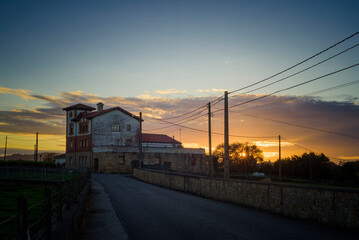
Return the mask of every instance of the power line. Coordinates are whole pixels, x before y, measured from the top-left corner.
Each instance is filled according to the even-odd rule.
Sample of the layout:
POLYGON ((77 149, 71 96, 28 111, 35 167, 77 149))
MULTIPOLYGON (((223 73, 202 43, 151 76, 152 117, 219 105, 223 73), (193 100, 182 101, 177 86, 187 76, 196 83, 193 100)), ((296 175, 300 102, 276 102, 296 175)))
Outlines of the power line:
MULTIPOLYGON (((208 133, 208 131, 207 130, 203 130, 191 127, 170 122, 161 119, 160 121, 162 121, 166 123, 171 124, 185 128, 195 131, 206 133, 208 133)), ((269 138, 278 137, 276 136, 248 136, 232 135, 228 135, 232 137, 247 138, 269 138)), ((212 132, 212 134, 219 135, 225 135, 222 133, 212 132)))
POLYGON ((271 83, 265 85, 248 91, 241 94, 247 94, 264 88, 275 84, 277 83, 285 80, 292 77, 304 72, 321 64, 342 54, 358 46, 359 46, 359 44, 355 44, 355 45, 340 52, 334 55, 319 62, 313 65, 295 73, 288 76, 280 79, 271 83))
MULTIPOLYGON (((303 95, 303 96, 321 93, 330 91, 345 87, 359 83, 359 80, 357 80, 351 82, 335 86, 325 89, 310 93, 303 95)), ((283 100, 275 101, 268 103, 251 107, 243 109, 240 109, 241 112, 245 110, 250 110, 250 109, 262 107, 274 105, 283 102, 288 101, 294 99, 298 98, 297 97, 293 97, 291 98, 285 99, 283 100)), ((150 129, 150 131, 153 130, 158 130, 168 128, 173 126, 169 126, 167 127, 163 127, 155 129, 150 129)), ((207 116, 207 113, 195 118, 198 119, 204 116, 207 116)), ((213 112, 215 112, 224 111, 222 110, 224 109, 220 109, 216 111, 213 112)), ((171 123, 167 123, 169 124, 173 124, 172 121, 171 123)), ((252 117, 254 117, 253 115, 252 117)), ((312 130, 314 130, 313 128, 312 130)))
MULTIPOLYGON (((312 150, 305 147, 301 146, 300 145, 288 140, 289 139, 287 139, 283 137, 282 137, 283 139, 292 144, 298 147, 308 151, 311 152, 315 152, 313 153, 320 154, 317 152, 312 150)), ((338 158, 327 155, 325 156, 328 156, 329 158, 336 159, 342 161, 343 159, 338 158)))
POLYGON ((258 81, 254 83, 241 88, 235 90, 228 93, 230 94, 246 89, 253 86, 257 85, 270 79, 277 76, 294 68, 310 60, 335 47, 355 36, 358 34, 359 34, 359 32, 357 32, 340 41, 323 50, 304 60, 288 68, 262 80, 258 81))
POLYGON ((275 94, 281 92, 285 91, 301 86, 318 80, 329 76, 335 74, 349 69, 355 67, 359 65, 359 63, 357 63, 355 64, 338 70, 321 76, 301 83, 299 84, 293 85, 293 86, 278 90, 260 97, 253 99, 237 104, 231 106, 228 108, 231 108, 239 106, 252 102, 259 100, 264 98, 275 94))
POLYGON ((265 120, 279 123, 288 125, 297 127, 304 128, 321 132, 331 134, 343 136, 352 138, 359 139, 359 137, 357 136, 350 135, 342 133, 331 131, 320 129, 303 125, 298 124, 294 123, 292 123, 284 121, 272 119, 271 118, 261 117, 253 115, 247 114, 243 114, 243 115, 251 117, 265 120))
MULTIPOLYGON (((183 114, 178 115, 173 117, 163 118, 164 119, 168 120, 170 119, 179 118, 187 115, 197 111, 203 108, 206 109, 207 105, 207 102, 206 104, 199 107, 183 114)), ((214 103, 214 105, 218 103, 222 100, 223 100, 223 95, 221 95, 221 96, 211 101, 211 103, 214 103)), ((152 119, 156 119, 158 118, 154 118, 152 119)), ((203 113, 203 110, 202 111, 203 113)))
MULTIPOLYGON (((335 90, 349 86, 359 83, 359 79, 355 81, 350 82, 343 84, 337 85, 332 87, 317 91, 310 93, 305 94, 301 96, 308 96, 316 94, 319 94, 335 90)), ((281 99, 283 100, 274 101, 267 103, 254 106, 246 108, 240 109, 234 112, 241 112, 250 110, 255 108, 259 108, 268 106, 272 106, 277 104, 295 99, 298 99, 298 97, 289 97, 291 98, 281 99)))

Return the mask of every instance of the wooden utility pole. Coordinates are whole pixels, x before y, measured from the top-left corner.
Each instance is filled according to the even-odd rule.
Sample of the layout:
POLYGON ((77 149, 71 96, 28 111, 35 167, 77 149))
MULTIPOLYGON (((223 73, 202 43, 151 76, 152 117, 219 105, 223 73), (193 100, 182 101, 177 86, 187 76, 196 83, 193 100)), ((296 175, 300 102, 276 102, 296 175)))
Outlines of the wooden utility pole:
POLYGON ((310 155, 309 157, 309 165, 310 179, 311 183, 313 181, 312 170, 312 163, 310 155))
POLYGON ((143 161, 142 146, 142 112, 139 113, 140 117, 140 129, 139 144, 139 167, 142 168, 143 161))
POLYGON ((5 143, 4 156, 4 161, 6 161, 7 149, 7 135, 6 138, 5 143))
POLYGON ((36 134, 36 141, 35 156, 35 160, 37 163, 38 159, 38 131, 36 134))
POLYGON ((214 167, 212 153, 212 149, 211 132, 211 104, 209 101, 208 106, 208 129, 209 137, 208 135, 209 141, 209 173, 210 177, 213 177, 214 175, 214 167))
POLYGON ((283 178, 282 177, 281 166, 281 137, 279 134, 279 179, 283 178))
POLYGON ((228 111, 228 93, 229 92, 225 91, 224 96, 224 177, 225 179, 229 179, 229 136, 228 111))

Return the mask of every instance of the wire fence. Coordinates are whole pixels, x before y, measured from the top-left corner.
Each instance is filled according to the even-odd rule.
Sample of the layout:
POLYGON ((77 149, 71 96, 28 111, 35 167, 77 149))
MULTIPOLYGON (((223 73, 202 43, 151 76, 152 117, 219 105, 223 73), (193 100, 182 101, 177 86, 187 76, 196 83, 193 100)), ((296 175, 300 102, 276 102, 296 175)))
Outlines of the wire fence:
POLYGON ((29 200, 25 194, 20 194, 17 198, 16 209, 13 215, 5 219, 0 219, 0 235, 2 240, 11 240, 16 239, 27 240, 29 239, 34 240, 44 238, 51 239, 51 233, 52 225, 56 222, 62 221, 63 212, 70 210, 72 204, 78 203, 79 195, 84 187, 91 177, 91 173, 86 171, 77 171, 62 169, 49 169, 21 168, 5 167, 0 169, 0 178, 3 182, 17 180, 30 183, 41 181, 45 185, 43 193, 44 195, 42 199, 28 206, 29 200))
POLYGON ((59 169, 53 168, 26 167, 9 167, 3 166, 5 167, 0 167, 0 180, 8 180, 31 181, 55 182, 65 182, 75 177, 82 174, 82 172, 78 170, 59 169))

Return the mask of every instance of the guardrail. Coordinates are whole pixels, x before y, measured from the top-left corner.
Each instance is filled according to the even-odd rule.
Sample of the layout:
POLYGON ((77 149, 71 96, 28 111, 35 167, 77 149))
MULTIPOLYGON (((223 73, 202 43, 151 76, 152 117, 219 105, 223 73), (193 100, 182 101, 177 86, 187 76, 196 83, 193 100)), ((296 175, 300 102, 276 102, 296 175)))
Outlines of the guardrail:
POLYGON ((1 239, 14 239, 18 240, 39 239, 45 237, 45 239, 51 239, 51 235, 52 225, 56 222, 61 222, 64 211, 70 210, 72 204, 77 203, 81 191, 89 180, 91 176, 91 172, 76 172, 63 169, 47 169, 41 170, 33 168, 23 168, 22 170, 13 168, 1 168, 0 173, 0 179, 28 181, 41 181, 50 185, 45 188, 44 199, 28 207, 28 198, 23 194, 19 195, 17 199, 17 213, 10 217, 0 222, 0 229, 7 230, 11 232, 7 237, 2 234, 1 239), (36 216, 35 220, 29 222, 29 216, 36 216))

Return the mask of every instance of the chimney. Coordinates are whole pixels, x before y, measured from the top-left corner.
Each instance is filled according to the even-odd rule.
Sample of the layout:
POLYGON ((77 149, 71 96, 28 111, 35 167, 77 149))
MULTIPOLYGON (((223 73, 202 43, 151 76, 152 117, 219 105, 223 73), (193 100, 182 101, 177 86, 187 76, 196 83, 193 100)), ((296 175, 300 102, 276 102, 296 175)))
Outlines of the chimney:
POLYGON ((103 110, 103 106, 105 105, 101 102, 100 102, 98 103, 97 104, 97 109, 98 113, 102 112, 103 110))

